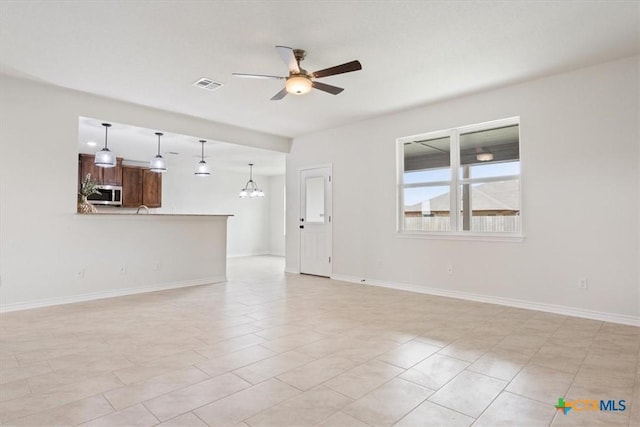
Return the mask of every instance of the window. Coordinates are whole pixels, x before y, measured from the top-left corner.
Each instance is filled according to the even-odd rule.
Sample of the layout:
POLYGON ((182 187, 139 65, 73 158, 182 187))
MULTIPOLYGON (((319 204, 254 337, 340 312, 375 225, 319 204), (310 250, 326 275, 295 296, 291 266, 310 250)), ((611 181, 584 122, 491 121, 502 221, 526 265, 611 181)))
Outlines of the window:
POLYGON ((453 235, 482 235, 519 236, 521 232, 519 118, 513 118, 398 139, 399 165, 399 184, 398 189, 399 211, 398 230, 403 233, 453 235))

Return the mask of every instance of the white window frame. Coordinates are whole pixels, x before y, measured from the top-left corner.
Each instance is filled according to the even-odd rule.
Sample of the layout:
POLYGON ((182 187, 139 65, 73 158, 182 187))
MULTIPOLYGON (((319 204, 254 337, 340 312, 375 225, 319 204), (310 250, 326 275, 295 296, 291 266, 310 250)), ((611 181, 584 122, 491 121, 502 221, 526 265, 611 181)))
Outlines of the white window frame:
POLYGON ((520 242, 524 241, 524 220, 522 202, 522 158, 521 129, 520 116, 508 118, 409 136, 396 139, 397 181, 397 237, 406 238, 418 238, 456 240, 475 240, 520 242), (450 137, 450 157, 451 179, 446 181, 428 182, 429 186, 450 186, 450 217, 451 231, 422 231, 404 230, 404 189, 420 187, 424 187, 425 183, 404 184, 404 144, 419 139, 435 139, 445 137, 450 137), (460 185, 481 182, 488 182, 509 180, 519 179, 520 232, 487 232, 461 231, 459 225, 460 199, 459 195, 460 185), (519 147, 520 174, 495 177, 479 178, 460 178, 460 135, 466 133, 492 129, 511 125, 518 125, 519 137, 518 143, 519 147))

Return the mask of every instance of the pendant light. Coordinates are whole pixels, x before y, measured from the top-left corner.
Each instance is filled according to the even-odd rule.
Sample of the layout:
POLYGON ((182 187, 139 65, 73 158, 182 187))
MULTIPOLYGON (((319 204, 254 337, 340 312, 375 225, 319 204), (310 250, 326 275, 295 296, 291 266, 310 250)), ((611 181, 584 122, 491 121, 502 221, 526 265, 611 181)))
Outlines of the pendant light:
POLYGON ((201 160, 198 164, 195 172, 194 175, 202 177, 206 177, 211 175, 210 174, 209 169, 207 164, 204 160, 204 144, 207 142, 204 140, 200 140, 201 146, 201 160))
POLYGON ((101 123, 105 128, 105 143, 104 148, 95 154, 94 161, 94 165, 105 168, 111 168, 116 166, 116 158, 113 152, 108 149, 107 141, 108 133, 108 129, 112 125, 108 123, 101 123))
POLYGON ((252 176, 252 171, 253 163, 250 163, 250 178, 243 189, 241 191, 239 195, 240 198, 244 198, 248 197, 253 198, 264 198, 264 192, 258 188, 257 184, 253 181, 252 176))
POLYGON ((166 163, 165 159, 161 156, 160 151, 160 137, 164 134, 159 132, 154 133, 158 136, 158 150, 157 154, 150 162, 150 171, 158 173, 162 173, 166 172, 167 168, 166 167, 166 163))

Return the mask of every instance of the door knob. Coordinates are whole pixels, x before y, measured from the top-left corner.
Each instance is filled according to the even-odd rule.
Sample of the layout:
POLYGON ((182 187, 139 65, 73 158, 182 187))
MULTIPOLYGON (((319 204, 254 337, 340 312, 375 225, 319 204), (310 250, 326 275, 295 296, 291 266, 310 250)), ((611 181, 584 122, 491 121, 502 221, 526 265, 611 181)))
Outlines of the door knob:
POLYGON ((299 227, 300 229, 304 229, 304 225, 300 225, 299 227))

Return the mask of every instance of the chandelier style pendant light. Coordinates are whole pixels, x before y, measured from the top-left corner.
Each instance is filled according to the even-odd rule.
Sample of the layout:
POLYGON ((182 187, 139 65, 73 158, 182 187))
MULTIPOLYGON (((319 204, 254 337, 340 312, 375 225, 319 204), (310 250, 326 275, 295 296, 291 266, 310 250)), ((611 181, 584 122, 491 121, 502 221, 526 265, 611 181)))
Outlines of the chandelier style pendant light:
POLYGON ((160 137, 164 134, 159 132, 154 133, 158 136, 158 150, 157 154, 150 162, 150 170, 157 173, 162 173, 166 172, 167 168, 166 167, 166 163, 165 159, 161 156, 160 151, 160 137))
POLYGON ((94 161, 94 165, 105 168, 111 168, 116 166, 116 158, 113 152, 108 149, 107 141, 108 133, 108 129, 112 125, 108 123, 101 123, 105 128, 105 141, 104 148, 95 154, 94 161))
POLYGON ((198 164, 195 172, 194 175, 202 177, 205 177, 210 176, 209 168, 207 164, 204 160, 204 144, 207 142, 204 140, 200 140, 201 146, 201 160, 198 164))
POLYGON ((248 198, 246 197, 255 198, 264 198, 264 193, 257 185, 252 178, 252 171, 253 163, 249 163, 250 169, 250 178, 243 189, 241 191, 239 195, 240 198, 248 198))

